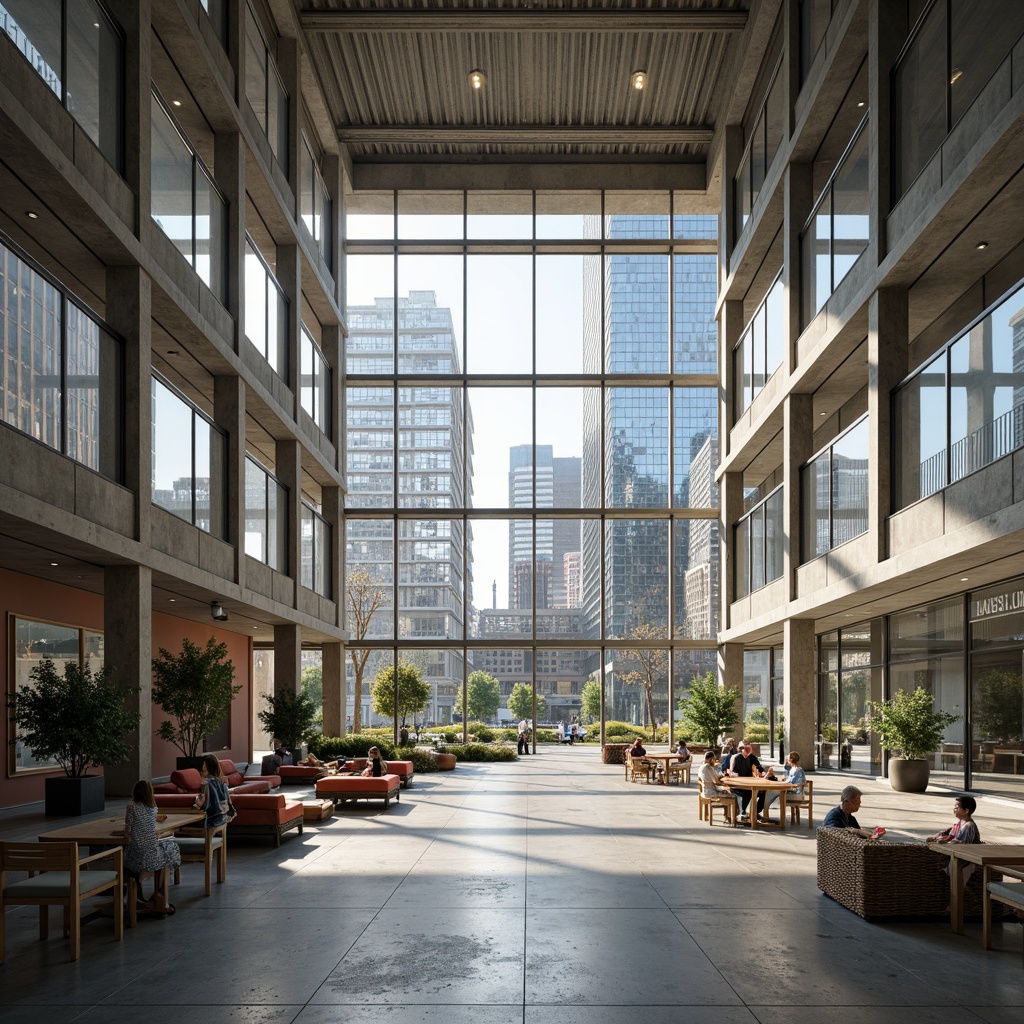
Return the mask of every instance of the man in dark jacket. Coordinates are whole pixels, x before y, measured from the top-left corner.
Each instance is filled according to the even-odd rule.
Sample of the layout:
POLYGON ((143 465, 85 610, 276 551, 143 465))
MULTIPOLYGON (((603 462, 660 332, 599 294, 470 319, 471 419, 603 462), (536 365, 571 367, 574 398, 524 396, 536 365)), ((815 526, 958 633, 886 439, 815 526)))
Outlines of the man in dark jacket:
MULTIPOLYGON (((753 752, 752 744, 744 738, 741 742, 738 752, 731 759, 726 775, 740 777, 753 777, 756 769, 758 775, 764 774, 764 770, 759 760, 753 752)), ((752 794, 752 790, 742 789, 737 791, 740 799, 741 807, 740 820, 749 820, 749 805, 752 794)), ((764 792, 758 795, 757 810, 758 814, 762 811, 764 803, 764 792)))

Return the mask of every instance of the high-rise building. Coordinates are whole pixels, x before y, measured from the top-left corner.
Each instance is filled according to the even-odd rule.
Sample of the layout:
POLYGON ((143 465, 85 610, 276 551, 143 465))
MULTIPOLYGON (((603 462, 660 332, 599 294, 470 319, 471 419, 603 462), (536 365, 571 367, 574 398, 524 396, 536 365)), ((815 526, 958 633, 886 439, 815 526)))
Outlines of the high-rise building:
MULTIPOLYGON (((537 608, 569 608, 565 566, 565 554, 580 550, 579 524, 574 519, 512 519, 509 524, 509 555, 510 607, 521 609, 533 607, 531 564, 535 558, 537 566, 536 603, 537 608), (534 530, 536 530, 536 547, 534 552, 534 530)), ((536 502, 534 502, 534 447, 530 445, 513 446, 509 454, 509 507, 514 509, 579 507, 580 501, 580 473, 581 461, 579 457, 554 457, 552 445, 537 444, 536 449, 536 502)))
MULTIPOLYGON (((375 615, 365 637, 446 641, 463 636, 464 528, 459 520, 430 517, 429 509, 448 509, 469 504, 464 488, 471 485, 471 473, 465 473, 463 410, 456 389, 426 385, 401 388, 398 394, 398 438, 394 437, 394 394, 390 389, 350 388, 347 403, 349 492, 348 497, 346 570, 362 569, 386 586, 391 599, 375 615), (361 511, 391 505, 396 476, 392 452, 398 451, 396 504, 425 509, 422 519, 361 518, 361 511), (398 543, 398 580, 393 579, 393 543, 398 543), (397 615, 393 604, 397 584, 397 615)), ((378 299, 373 305, 348 307, 347 361, 350 372, 387 374, 396 353, 399 367, 406 373, 443 374, 458 372, 460 354, 450 309, 438 306, 434 291, 414 291, 399 297, 397 328, 391 300, 378 299)), ((434 690, 426 717, 439 722, 448 722, 462 684, 462 660, 451 652, 439 651, 421 659, 423 674, 434 690)), ((369 685, 363 685, 364 722, 370 711, 369 685)))

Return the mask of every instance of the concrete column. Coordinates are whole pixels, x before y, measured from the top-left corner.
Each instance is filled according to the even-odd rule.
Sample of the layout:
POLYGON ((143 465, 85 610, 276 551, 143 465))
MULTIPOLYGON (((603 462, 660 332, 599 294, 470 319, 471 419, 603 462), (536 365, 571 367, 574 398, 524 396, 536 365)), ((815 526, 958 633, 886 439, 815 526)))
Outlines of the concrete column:
POLYGON ((322 160, 321 172, 327 189, 331 197, 331 215, 329 221, 330 242, 326 258, 333 278, 334 286, 333 297, 340 307, 341 303, 340 283, 341 277, 340 269, 343 265, 343 257, 341 241, 342 235, 342 189, 341 160, 338 155, 325 154, 322 160))
POLYGON ((117 685, 140 686, 140 690, 130 695, 126 702, 129 709, 140 713, 138 730, 132 739, 129 760, 121 764, 104 767, 106 796, 129 796, 136 781, 152 778, 153 705, 152 700, 152 576, 150 568, 133 565, 109 565, 104 568, 104 666, 113 671, 113 678, 117 685))
POLYGON ((729 472, 724 475, 721 481, 721 504, 719 526, 720 569, 721 579, 720 587, 721 605, 719 621, 721 630, 728 629, 731 624, 731 606, 736 600, 736 551, 733 528, 743 513, 743 480, 741 472, 729 472))
POLYGON ((300 342, 302 303, 301 283, 302 265, 301 255, 297 244, 277 246, 277 254, 275 275, 288 300, 288 342, 285 374, 292 393, 291 405, 288 411, 294 420, 298 423, 301 393, 300 362, 300 342))
POLYGON ((736 709, 736 723, 742 730, 742 718, 743 662, 744 647, 740 643, 728 643, 720 646, 718 652, 718 674, 721 685, 726 688, 734 688, 741 693, 736 709))
POLYGON ((288 690, 298 693, 301 687, 301 626, 286 623, 274 625, 274 691, 275 695, 288 690))
POLYGON ((720 403, 720 421, 719 432, 721 456, 723 460, 731 450, 731 430, 735 420, 736 403, 735 399, 737 387, 742 387, 742 378, 737 373, 733 354, 744 328, 744 313, 742 300, 728 300, 722 303, 719 313, 719 371, 720 385, 728 401, 720 403))
POLYGON ((224 474, 226 485, 226 523, 226 540, 234 547, 235 555, 234 580, 240 587, 245 587, 245 426, 245 405, 246 395, 244 382, 236 376, 219 376, 214 379, 214 421, 228 433, 227 458, 224 474))
POLYGON ((322 648, 323 695, 323 733, 327 736, 344 736, 347 717, 347 691, 345 673, 345 649, 343 643, 323 643, 322 648))
POLYGON ((288 538, 287 542, 288 562, 287 574, 295 580, 296 606, 298 599, 298 589, 301 573, 301 447, 296 440, 280 440, 276 442, 275 476, 288 490, 288 538))
POLYGON ((784 497, 784 538, 783 561, 787 600, 791 601, 797 599, 796 570, 800 563, 801 533, 802 518, 801 509, 800 469, 813 453, 813 418, 812 395, 790 394, 784 399, 783 414, 783 477, 785 482, 784 497))
POLYGON ((742 125, 729 125, 725 128, 722 158, 722 200, 719 218, 719 282, 726 280, 738 232, 738 213, 735 200, 734 178, 740 163, 744 150, 742 125))
POLYGON ((814 712, 816 704, 816 647, 813 619, 786 619, 783 624, 784 632, 784 689, 785 749, 789 751, 796 750, 801 754, 801 764, 808 773, 813 772, 815 763, 814 750, 816 732, 814 712))
POLYGON ((331 584, 331 596, 336 604, 335 624, 339 630, 343 628, 343 613, 345 592, 343 584, 343 503, 344 493, 340 488, 324 486, 322 490, 321 505, 321 512, 330 529, 329 577, 331 584))
POLYGON ((869 533, 875 538, 878 561, 888 558, 887 519, 892 509, 892 456, 893 432, 891 392, 907 374, 908 303, 906 290, 896 287, 881 289, 872 296, 869 304, 868 351, 869 489, 869 533))
POLYGON ((148 545, 150 536, 152 490, 152 424, 151 281, 147 274, 138 266, 110 266, 106 272, 106 321, 127 341, 124 350, 124 447, 125 485, 136 497, 135 539, 148 545))
POLYGON ((136 216, 135 233, 140 239, 152 227, 151 216, 151 116, 152 76, 150 43, 152 38, 151 25, 151 0, 110 0, 108 6, 125 36, 124 67, 124 179, 136 196, 136 216))
POLYGON ((245 102, 245 29, 247 0, 226 0, 227 16, 227 35, 225 48, 231 64, 235 70, 235 100, 240 110, 245 102))
MULTIPOLYGON (((276 65, 289 98, 288 107, 288 179, 292 192, 292 213, 297 222, 299 218, 298 204, 301 134, 299 113, 301 105, 302 84, 298 40, 294 38, 278 37, 276 45, 276 65)), ((269 45, 274 49, 273 42, 269 45)))
POLYGON ((876 266, 883 261, 888 251, 885 227, 892 201, 891 192, 892 158, 891 135, 891 72, 907 34, 907 3, 888 0, 872 0, 868 5, 868 106, 870 117, 867 128, 869 139, 869 238, 867 258, 876 266))
POLYGON ((236 328, 233 349, 238 352, 245 336, 244 303, 245 207, 246 202, 245 179, 245 146, 242 134, 237 133, 217 134, 215 141, 216 179, 228 202, 226 233, 227 267, 226 300, 227 309, 235 319, 236 328))
POLYGON ((322 330, 321 346, 325 357, 331 368, 331 392, 328 398, 328 414, 330 421, 328 436, 336 451, 335 469, 343 475, 345 471, 345 462, 343 448, 345 413, 343 383, 344 377, 342 335, 340 327, 336 325, 325 325, 322 330))
POLYGON ((800 233, 811 212, 813 191, 813 169, 810 164, 791 164, 786 169, 784 183, 783 271, 784 293, 783 332, 787 342, 783 365, 787 377, 792 377, 797 365, 797 341, 801 332, 800 233))

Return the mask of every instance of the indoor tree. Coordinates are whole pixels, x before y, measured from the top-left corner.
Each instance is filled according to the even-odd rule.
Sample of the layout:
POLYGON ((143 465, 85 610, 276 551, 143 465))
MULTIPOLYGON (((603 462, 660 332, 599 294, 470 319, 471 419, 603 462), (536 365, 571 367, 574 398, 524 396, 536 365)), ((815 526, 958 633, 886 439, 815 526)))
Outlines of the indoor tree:
POLYGON ((281 741, 290 750, 297 750, 303 742, 315 733, 315 726, 319 709, 307 692, 284 689, 279 692, 262 695, 269 707, 259 711, 257 716, 267 733, 281 741))
POLYGON ((719 686, 715 673, 709 670, 704 677, 696 676, 692 680, 689 694, 680 699, 678 704, 684 725, 697 742, 712 746, 716 745, 720 736, 731 729, 737 721, 736 705, 741 695, 738 689, 719 686))

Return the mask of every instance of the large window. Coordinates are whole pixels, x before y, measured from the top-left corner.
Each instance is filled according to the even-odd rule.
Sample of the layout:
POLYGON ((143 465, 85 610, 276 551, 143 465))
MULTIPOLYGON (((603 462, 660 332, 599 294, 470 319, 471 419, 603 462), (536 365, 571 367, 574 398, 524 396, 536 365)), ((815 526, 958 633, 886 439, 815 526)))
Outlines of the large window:
POLYGON ((200 4, 207 16, 218 38, 226 46, 228 18, 227 14, 228 0, 200 0, 200 4))
POLYGON ((288 358, 288 317, 289 303, 269 264, 251 238, 247 234, 245 254, 245 333, 250 342, 281 378, 287 382, 288 358))
POLYGON ((784 532, 784 488, 780 486, 751 509, 735 526, 736 558, 735 562, 736 582, 736 597, 742 597, 781 577, 783 572, 784 532))
POLYGON ((227 202, 217 187, 212 175, 155 90, 152 96, 151 143, 152 147, 151 180, 151 216, 219 301, 226 302, 226 232, 227 202))
POLYGON ((246 50, 245 61, 245 97, 270 143, 273 154, 284 172, 288 174, 289 99, 262 30, 250 6, 246 3, 245 14, 246 50))
POLYGON ((227 436, 209 417, 161 378, 154 376, 152 380, 153 466, 152 502, 216 537, 224 538, 226 534, 226 474, 227 436))
POLYGON ((763 103, 754 120, 735 180, 736 226, 738 235, 745 228, 775 155, 785 135, 786 125, 784 93, 784 77, 780 72, 781 62, 773 74, 763 103))
POLYGON ((0 420, 110 479, 120 482, 123 477, 123 352, 121 343, 57 284, 9 245, 0 243, 0 420))
POLYGON ((894 183, 894 202, 906 192, 958 121, 980 93, 1024 32, 1024 5, 1003 3, 996 0, 937 0, 926 10, 892 72, 894 183))
POLYGON ((738 417, 751 403, 781 364, 785 351, 784 324, 784 287, 780 273, 746 327, 733 353, 735 390, 734 395, 734 415, 738 417))
POLYGON ((331 566, 331 528, 320 513, 303 500, 301 507, 301 585, 329 599, 332 594, 330 570, 331 566))
POLYGON ((307 137, 303 134, 300 147, 301 169, 300 192, 300 213, 302 222, 310 233, 321 255, 328 267, 331 267, 332 231, 332 200, 307 137))
POLYGON ((802 561, 808 561, 866 532, 868 528, 868 496, 869 422, 865 416, 834 440, 828 447, 801 469, 801 485, 802 517, 804 525, 802 561))
POLYGON ((677 716, 676 703, 694 676, 713 662, 718 629, 717 442, 716 218, 693 215, 671 194, 562 196, 548 193, 411 195, 360 196, 347 216, 346 461, 346 570, 366 573, 387 595, 356 643, 394 659, 423 658, 432 691, 426 717, 449 722, 460 706, 464 680, 444 673, 474 669, 485 651, 506 697, 515 681, 538 686, 547 698, 547 718, 568 722, 580 712, 580 689, 590 677, 604 682, 606 717, 625 715, 640 725, 652 713, 635 675, 645 662, 654 667, 653 697, 656 716, 677 716), (614 646, 602 662, 601 643, 614 646))
POLYGON ((824 305, 866 249, 868 244, 870 203, 869 190, 867 118, 858 127, 851 143, 821 195, 810 218, 801 235, 801 291, 803 311, 802 322, 805 327, 824 305))
POLYGON ((288 556, 288 535, 289 527, 288 502, 289 490, 275 476, 251 457, 247 455, 245 463, 245 554, 284 574, 289 573, 288 556))
POLYGON ((24 55, 112 166, 120 173, 123 169, 124 65, 124 41, 121 31, 102 4, 90 0, 3 0, 0 4, 0 29, 24 55))
POLYGON ((1024 373, 1018 354, 1024 334, 1024 285, 1018 288, 950 343, 909 379, 894 395, 894 461, 895 507, 902 508, 993 462, 1024 444, 1024 373))
MULTIPOLYGON (((11 669, 8 679, 7 697, 11 698, 24 686, 33 686, 31 671, 47 658, 54 662, 57 672, 63 676, 65 663, 74 662, 95 672, 104 667, 104 638, 102 632, 53 622, 34 620, 11 615, 9 619, 10 629, 8 639, 11 669)), ((53 770, 58 767, 57 759, 39 759, 17 734, 16 726, 10 718, 12 731, 8 767, 9 775, 53 770)))
POLYGON ((319 346, 312 336, 304 322, 301 329, 300 348, 300 369, 301 381, 300 396, 301 406, 309 415, 321 430, 326 433, 330 431, 330 404, 332 389, 332 371, 319 346))

